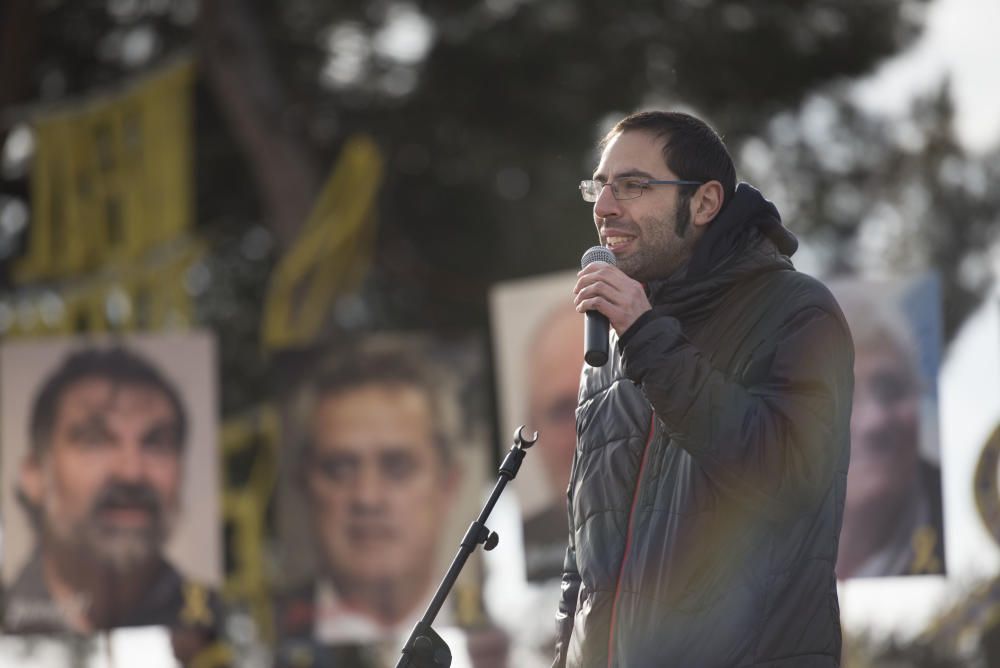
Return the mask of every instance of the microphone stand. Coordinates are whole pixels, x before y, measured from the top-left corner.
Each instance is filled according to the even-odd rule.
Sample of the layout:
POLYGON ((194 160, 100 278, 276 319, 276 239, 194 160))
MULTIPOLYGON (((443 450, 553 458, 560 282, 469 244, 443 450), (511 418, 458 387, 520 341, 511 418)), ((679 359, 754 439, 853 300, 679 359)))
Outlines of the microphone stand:
POLYGON ((494 549, 500 540, 498 534, 488 529, 485 523, 507 483, 515 478, 528 449, 537 441, 538 435, 537 431, 529 438, 523 434, 524 424, 515 431, 514 443, 499 468, 498 479, 492 492, 477 520, 472 522, 447 573, 441 582, 423 617, 415 626, 402 650, 402 655, 395 668, 450 668, 452 659, 450 649, 447 644, 434 630, 431 626, 469 556, 473 553, 477 545, 483 544, 486 551, 494 549))

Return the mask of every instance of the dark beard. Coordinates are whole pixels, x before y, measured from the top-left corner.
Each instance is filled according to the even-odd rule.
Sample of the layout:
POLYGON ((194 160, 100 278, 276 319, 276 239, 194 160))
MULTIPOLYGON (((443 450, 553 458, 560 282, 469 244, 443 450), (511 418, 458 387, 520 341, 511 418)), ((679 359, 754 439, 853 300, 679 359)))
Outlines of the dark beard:
POLYGON ((675 234, 680 238, 684 238, 690 228, 691 220, 691 214, 689 205, 691 198, 691 193, 683 193, 679 193, 677 204, 675 211, 675 234))
POLYGON ((113 571, 123 576, 142 570, 157 559, 167 534, 166 515, 158 495, 152 488, 144 484, 113 482, 101 489, 90 510, 82 521, 69 536, 58 536, 48 527, 45 532, 50 549, 75 555, 75 569, 72 561, 65 564, 72 570, 88 571, 96 568, 103 571, 113 571), (134 510, 148 513, 150 520, 146 527, 122 527, 109 524, 103 514, 117 509, 134 510))

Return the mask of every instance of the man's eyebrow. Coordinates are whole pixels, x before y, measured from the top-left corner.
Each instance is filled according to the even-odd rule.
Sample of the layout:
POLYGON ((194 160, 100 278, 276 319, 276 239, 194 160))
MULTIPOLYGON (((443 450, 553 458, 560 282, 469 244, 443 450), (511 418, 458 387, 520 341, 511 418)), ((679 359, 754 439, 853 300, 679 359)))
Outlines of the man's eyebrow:
POLYGON ((163 418, 150 425, 143 433, 144 437, 156 436, 165 431, 172 431, 174 436, 179 436, 179 425, 177 420, 173 418, 163 418))
POLYGON ((87 430, 96 428, 107 429, 107 421, 103 412, 98 411, 94 411, 69 424, 69 433, 75 435, 87 430))
MULTIPOLYGON (((615 179, 624 178, 632 178, 636 177, 643 178, 655 179, 654 175, 639 169, 631 168, 618 173, 614 177, 615 179)), ((604 182, 607 182, 603 174, 595 173, 592 180, 604 182)))

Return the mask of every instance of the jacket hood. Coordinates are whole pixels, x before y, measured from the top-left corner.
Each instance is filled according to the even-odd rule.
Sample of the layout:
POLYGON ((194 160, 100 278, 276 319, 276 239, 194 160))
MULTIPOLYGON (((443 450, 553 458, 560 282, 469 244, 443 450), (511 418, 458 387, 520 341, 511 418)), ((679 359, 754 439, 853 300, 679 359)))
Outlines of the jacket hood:
POLYGON ((695 325, 710 314, 733 285, 764 272, 794 268, 789 257, 797 248, 797 239, 782 224, 776 207, 757 190, 746 183, 740 183, 732 199, 709 225, 703 236, 698 240, 690 261, 669 279, 648 282, 647 290, 655 315, 668 315, 680 319, 687 325, 695 325))
POLYGON ((758 231, 771 240, 781 254, 791 257, 798 248, 798 240, 782 223, 780 215, 775 205, 764 197, 760 191, 746 183, 739 183, 730 201, 726 203, 696 245, 688 265, 686 277, 689 281, 703 278, 729 256, 746 246, 754 231, 758 231))

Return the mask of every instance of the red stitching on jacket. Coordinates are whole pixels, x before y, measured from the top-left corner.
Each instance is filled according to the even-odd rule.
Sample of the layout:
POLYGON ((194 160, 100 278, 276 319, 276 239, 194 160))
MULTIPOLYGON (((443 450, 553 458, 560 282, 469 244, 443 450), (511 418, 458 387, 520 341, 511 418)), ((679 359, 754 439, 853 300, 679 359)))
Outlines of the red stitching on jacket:
POLYGON ((656 417, 654 412, 651 417, 649 434, 645 445, 631 504, 627 528, 626 543, 617 579, 609 629, 608 652, 608 668, 613 668, 612 659, 613 655, 614 635, 619 597, 621 590, 621 584, 625 566, 628 558, 632 542, 633 532, 634 513, 636 506, 643 473, 645 468, 650 445, 653 438, 655 421, 656 417))

